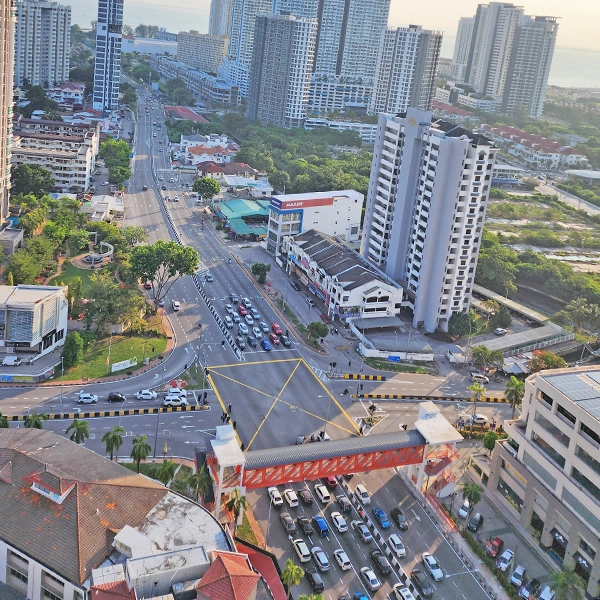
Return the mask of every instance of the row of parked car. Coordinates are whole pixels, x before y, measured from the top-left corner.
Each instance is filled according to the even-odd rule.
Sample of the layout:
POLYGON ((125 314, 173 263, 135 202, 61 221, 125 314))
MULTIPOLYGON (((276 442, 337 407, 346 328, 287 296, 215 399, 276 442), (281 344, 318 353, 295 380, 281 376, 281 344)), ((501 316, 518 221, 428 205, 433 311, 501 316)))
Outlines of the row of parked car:
MULTIPOLYGON (((162 405, 167 407, 180 406, 185 406, 189 405, 187 398, 187 391, 182 388, 170 388, 163 400, 162 405)), ((78 395, 77 404, 96 404, 98 401, 98 395, 81 390, 78 395)), ((143 400, 151 400, 157 398, 157 392, 147 389, 139 391, 135 395, 136 399, 143 400)), ((124 403, 127 398, 124 394, 117 392, 110 392, 107 397, 107 402, 113 402, 124 403)))

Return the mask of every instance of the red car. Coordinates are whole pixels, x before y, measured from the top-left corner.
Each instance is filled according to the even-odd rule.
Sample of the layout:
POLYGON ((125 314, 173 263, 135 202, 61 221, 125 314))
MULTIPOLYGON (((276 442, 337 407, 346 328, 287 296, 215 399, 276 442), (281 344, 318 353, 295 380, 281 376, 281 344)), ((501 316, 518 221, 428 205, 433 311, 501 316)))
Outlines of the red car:
POLYGON ((244 317, 248 314, 246 309, 245 306, 240 304, 239 306, 238 304, 238 309, 237 309, 240 316, 244 317))
POLYGON ((280 344, 280 340, 279 339, 275 333, 270 333, 269 336, 270 341, 276 346, 280 344))
POLYGON ((283 333, 281 328, 278 323, 273 323, 272 326, 272 330, 275 334, 280 335, 284 334, 283 333))
POLYGON ((320 315, 320 319, 326 324, 328 325, 332 323, 331 319, 324 313, 321 313, 320 315))

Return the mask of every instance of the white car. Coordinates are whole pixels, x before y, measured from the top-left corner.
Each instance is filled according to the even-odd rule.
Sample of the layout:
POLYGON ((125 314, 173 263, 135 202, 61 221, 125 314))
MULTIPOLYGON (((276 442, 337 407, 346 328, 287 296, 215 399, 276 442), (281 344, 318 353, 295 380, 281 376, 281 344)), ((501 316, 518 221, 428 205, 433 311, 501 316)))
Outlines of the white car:
POLYGON ((252 332, 255 338, 256 337, 259 341, 262 337, 262 332, 259 327, 254 326, 252 329, 252 332))
POLYGON ((375 574, 373 570, 369 567, 364 567, 359 570, 364 581, 368 588, 372 591, 376 591, 381 587, 381 583, 375 574))
POLYGON ((358 484, 355 489, 355 493, 358 498, 362 503, 362 504, 366 505, 371 503, 371 499, 369 494, 366 488, 363 484, 358 484))
POLYGON ((251 326, 254 325, 254 321, 253 317, 249 314, 246 314, 244 318, 247 324, 251 326))
POLYGON ((325 486, 321 484, 317 484, 314 489, 316 494, 319 499, 323 504, 327 504, 330 502, 331 498, 325 486))
POLYGON ((352 566, 346 553, 343 549, 338 549, 334 551, 334 556, 336 561, 340 567, 342 571, 349 570, 353 567, 352 566))
POLYGON ((233 327, 233 321, 230 315, 225 315, 224 320, 225 324, 227 328, 232 329, 233 327))
POLYGON ((174 311, 179 311, 180 309, 180 302, 175 300, 173 300, 172 303, 172 307, 174 311))
POLYGON ((444 577, 443 573, 437 560, 434 555, 427 552, 422 554, 422 562, 425 569, 430 574, 434 581, 442 581, 444 577))
POLYGON ((109 182, 107 181, 104 182, 100 185, 104 186, 109 185, 109 182))
POLYGON ((274 506, 279 507, 283 505, 283 500, 281 496, 281 495, 276 487, 269 487, 268 489, 268 493, 274 506))
POLYGON ((331 515, 331 519, 333 524, 340 533, 348 531, 348 527, 346 521, 342 515, 338 512, 332 512, 331 515))
POLYGON ((415 596, 412 593, 404 584, 399 583, 393 586, 393 590, 396 600, 416 600, 415 596))
POLYGON ((311 550, 312 556, 320 571, 324 572, 330 570, 330 563, 328 559, 327 555, 323 550, 323 549, 315 545, 311 550))
POLYGON ((497 567, 503 572, 507 571, 507 570, 512 564, 514 556, 514 552, 510 549, 506 549, 500 557, 497 562, 497 567))
POLYGON ((295 551, 299 558, 300 562, 304 563, 305 562, 309 562, 311 559, 311 554, 306 543, 300 538, 293 540, 292 544, 295 551))
POLYGON ((145 389, 147 390, 142 390, 136 393, 136 398, 140 400, 149 400, 156 399, 157 397, 157 393, 153 391, 149 390, 145 389))
POLYGON ((290 508, 294 508, 298 507, 298 498, 294 490, 292 489, 285 489, 283 495, 290 508))
POLYGON ((230 314, 234 314, 235 311, 234 310, 232 305, 230 304, 226 304, 225 309, 226 313, 230 314))
POLYGON ((79 396, 77 402, 79 404, 93 404, 97 403, 98 399, 98 395, 88 393, 83 391, 79 391, 79 396))
POLYGON ((174 395, 168 394, 163 401, 163 406, 167 407, 172 406, 170 407, 188 406, 189 404, 185 398, 179 395, 174 395))
POLYGON ((398 558, 402 558, 406 556, 406 549, 401 539, 397 534, 394 533, 389 536, 388 541, 389 546, 398 558))
POLYGON ((238 330, 240 335, 248 335, 249 331, 247 325, 244 323, 240 322, 238 325, 238 330))

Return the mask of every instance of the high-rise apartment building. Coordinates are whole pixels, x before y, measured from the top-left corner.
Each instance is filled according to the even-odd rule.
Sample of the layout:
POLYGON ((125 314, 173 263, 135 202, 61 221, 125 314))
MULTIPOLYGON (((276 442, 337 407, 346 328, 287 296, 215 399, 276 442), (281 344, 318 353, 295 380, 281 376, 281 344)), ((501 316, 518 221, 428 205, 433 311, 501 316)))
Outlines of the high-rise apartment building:
POLYGON ((464 81, 466 70, 473 31, 474 21, 474 17, 462 17, 459 21, 453 56, 451 66, 451 76, 458 81, 464 81))
POLYGON ((179 32, 177 43, 177 57, 179 61, 207 73, 216 74, 217 70, 222 64, 227 52, 228 42, 228 37, 204 34, 192 30, 189 32, 179 32))
POLYGON ((286 127, 300 127, 305 123, 311 73, 314 60, 317 27, 316 19, 297 18, 292 15, 265 15, 256 17, 253 57, 251 66, 247 116, 250 121, 259 120, 264 123, 270 123, 286 127))
POLYGON ((103 111, 112 111, 118 108, 121 67, 120 69, 123 16, 123 0, 98 0, 98 13, 96 39, 96 51, 94 76, 93 109, 103 111))
POLYGON ((219 73, 229 84, 237 86, 243 96, 248 97, 250 67, 252 60, 255 20, 258 15, 267 15, 272 14, 273 0, 233 0, 230 25, 230 36, 228 52, 219 73))
POLYGON ((387 28, 382 31, 379 48, 373 92, 369 109, 370 114, 404 112, 410 107, 429 111, 434 94, 442 39, 442 32, 423 30, 420 26, 410 25, 409 27, 387 28))
POLYGON ((440 328, 445 330, 453 313, 465 311, 469 309, 496 151, 487 138, 442 120, 431 121, 431 113, 409 108, 406 113, 393 118, 380 113, 365 214, 361 253, 389 276, 403 285, 413 313, 413 323, 430 331, 440 328))
POLYGON ((209 25, 208 34, 215 36, 229 36, 232 10, 233 0, 211 0, 209 20, 209 25))
POLYGON ((505 88, 502 107, 502 112, 511 113, 521 106, 525 109, 530 118, 541 118, 546 90, 555 44, 558 25, 555 18, 539 16, 523 16, 520 21, 516 31, 509 68, 510 75, 505 88))
POLYGON ((68 80, 69 74, 71 7, 46 0, 16 0, 16 14, 17 22, 15 36, 15 84, 20 87, 25 79, 32 85, 38 85, 48 88, 68 80))
POLYGON ((4 222, 8 212, 8 205, 10 186, 10 171, 12 136, 13 77, 14 59, 14 44, 15 18, 11 0, 0 0, 0 223, 4 222))

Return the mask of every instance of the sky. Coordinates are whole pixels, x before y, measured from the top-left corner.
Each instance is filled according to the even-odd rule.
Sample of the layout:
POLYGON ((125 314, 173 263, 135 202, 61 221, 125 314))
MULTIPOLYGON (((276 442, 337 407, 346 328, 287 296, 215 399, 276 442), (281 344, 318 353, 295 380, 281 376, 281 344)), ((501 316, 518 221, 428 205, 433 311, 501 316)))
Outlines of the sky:
MULTIPOLYGON (((526 14, 559 17, 558 47, 581 49, 600 52, 600 38, 598 27, 600 20, 600 1, 596 0, 526 0, 522 2, 515 0, 514 4, 523 6, 526 14)), ((474 16, 478 2, 471 0, 423 0, 416 2, 409 2, 405 0, 391 0, 389 24, 399 26, 414 24, 422 25, 424 28, 444 31, 447 42, 443 48, 442 55, 451 56, 458 20, 462 16, 474 16)), ((135 26, 141 23, 165 26, 168 30, 175 31, 195 29, 201 32, 207 32, 210 0, 125 0, 124 19, 126 23, 135 26)), ((96 0, 59 0, 72 6, 73 22, 86 26, 96 17, 97 4, 96 0)))

